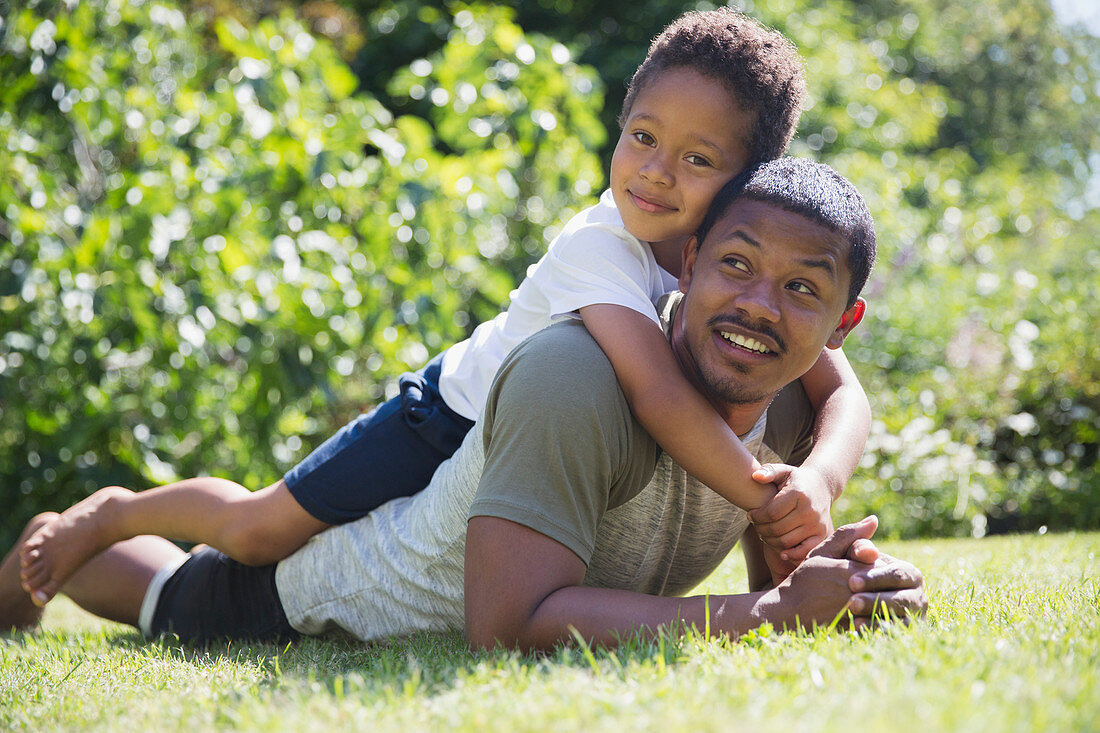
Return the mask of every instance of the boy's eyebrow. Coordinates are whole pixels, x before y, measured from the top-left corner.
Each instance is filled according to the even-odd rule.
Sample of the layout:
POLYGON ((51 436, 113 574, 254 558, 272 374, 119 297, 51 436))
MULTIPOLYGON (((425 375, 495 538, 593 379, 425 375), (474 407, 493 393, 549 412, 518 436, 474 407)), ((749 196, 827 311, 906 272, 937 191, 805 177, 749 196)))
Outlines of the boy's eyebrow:
MULTIPOLYGON (((815 258, 805 257, 795 260, 802 266, 821 269, 825 270, 829 276, 835 279, 837 275, 835 266, 832 260, 828 258, 815 258)), ((738 229, 730 233, 730 237, 740 239, 756 249, 763 249, 761 243, 751 237, 742 230, 738 229)))

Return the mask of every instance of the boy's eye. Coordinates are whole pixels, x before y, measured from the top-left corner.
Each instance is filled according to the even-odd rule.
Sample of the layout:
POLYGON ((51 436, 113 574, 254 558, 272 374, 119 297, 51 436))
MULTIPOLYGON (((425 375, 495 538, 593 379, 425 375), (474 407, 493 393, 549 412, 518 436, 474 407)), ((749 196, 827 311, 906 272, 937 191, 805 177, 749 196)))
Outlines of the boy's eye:
POLYGON ((712 167, 710 161, 699 155, 693 154, 686 157, 686 159, 691 165, 699 167, 712 167))
POLYGON ((631 134, 640 143, 647 146, 651 146, 655 143, 655 139, 648 133, 644 131, 637 131, 631 134))

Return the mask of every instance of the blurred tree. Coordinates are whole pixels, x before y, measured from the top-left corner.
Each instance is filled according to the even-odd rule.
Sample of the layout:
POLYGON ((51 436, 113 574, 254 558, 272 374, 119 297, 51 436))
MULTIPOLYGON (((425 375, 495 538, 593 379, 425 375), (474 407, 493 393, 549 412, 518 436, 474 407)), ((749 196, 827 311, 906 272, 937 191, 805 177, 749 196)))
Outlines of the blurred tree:
MULTIPOLYGON (((0 456, 0 502, 11 509, 0 528, 8 538, 33 511, 63 505, 106 482, 138 487, 207 470, 258 485, 271 480, 356 411, 383 395, 393 375, 454 341, 496 310, 559 225, 602 187, 624 86, 656 32, 685 9, 710 5, 552 0, 484 6, 439 1, 134 0, 32 1, 18 7, 0 0, 0 456)), ((860 186, 877 220, 881 258, 869 288, 870 316, 847 347, 875 406, 876 421, 864 466, 837 506, 842 518, 877 510, 888 533, 909 535, 1050 527, 1100 527, 1100 348, 1089 327, 1100 320, 1096 291, 1100 229, 1100 39, 1055 23, 1046 1, 744 0, 743 9, 795 39, 806 59, 811 100, 791 152, 828 161, 860 186)))
POLYGON ((211 20, 209 38, 172 2, 89 1, 74 5, 44 0, 4 16, 0 35, 0 372, 0 499, 5 543, 36 510, 64 507, 103 484, 142 488, 192 474, 220 473, 257 487, 270 482, 349 417, 381 397, 395 374, 420 364, 500 308, 526 260, 542 249, 561 213, 592 199, 602 176, 593 150, 602 142, 598 82, 591 72, 570 62, 550 39, 525 34, 500 11, 463 14, 460 34, 402 78, 430 86, 439 132, 422 119, 396 116, 369 95, 355 95, 356 80, 331 47, 285 14, 245 26, 229 15, 211 20))

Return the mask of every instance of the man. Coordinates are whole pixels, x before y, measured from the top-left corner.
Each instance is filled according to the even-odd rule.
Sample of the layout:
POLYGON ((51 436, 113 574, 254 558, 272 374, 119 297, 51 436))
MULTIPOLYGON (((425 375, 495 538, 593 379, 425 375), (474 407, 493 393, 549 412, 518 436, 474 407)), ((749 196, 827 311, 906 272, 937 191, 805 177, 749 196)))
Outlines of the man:
MULTIPOLYGON (((874 519, 839 529, 777 587, 764 589, 775 575, 762 566, 760 543, 744 514, 672 466, 632 418, 607 360, 580 323, 563 323, 537 334, 514 351, 501 367, 485 410, 482 429, 474 431, 421 494, 385 505, 357 522, 327 531, 275 567, 246 568, 208 550, 189 557, 159 538, 139 537, 106 550, 73 576, 63 591, 94 613, 141 626, 147 633, 174 632, 186 639, 283 636, 341 628, 363 639, 461 625, 472 645, 546 648, 571 637, 574 628, 590 640, 611 645, 623 634, 684 622, 734 636, 766 621, 783 628, 829 623, 846 610, 858 627, 870 623, 875 606, 899 615, 922 612, 927 604, 919 571, 907 563, 880 558, 870 541, 874 519), (746 551, 753 593, 706 598, 675 598, 709 574, 739 539, 746 551)), ((859 295, 874 257, 874 233, 869 213, 855 189, 826 166, 787 158, 746 173, 720 194, 698 235, 686 244, 680 288, 685 296, 666 305, 671 342, 682 369, 763 462, 793 461, 804 447, 810 416, 798 395, 773 398, 809 368, 826 345, 836 349, 864 314, 859 295)), ((0 626, 25 625, 37 620, 9 555, 0 568, 0 626)))

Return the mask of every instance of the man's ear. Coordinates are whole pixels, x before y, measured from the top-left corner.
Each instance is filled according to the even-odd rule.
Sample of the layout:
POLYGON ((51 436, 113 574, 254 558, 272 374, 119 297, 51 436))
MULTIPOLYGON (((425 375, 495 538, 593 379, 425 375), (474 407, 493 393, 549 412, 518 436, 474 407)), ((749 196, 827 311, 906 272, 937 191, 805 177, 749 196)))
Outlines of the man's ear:
POLYGON ((699 244, 696 235, 692 234, 685 243, 682 254, 682 261, 681 274, 678 280, 678 287, 681 292, 686 293, 690 284, 699 248, 699 244))
POLYGON ((857 298, 856 302, 844 312, 839 323, 826 344, 827 348, 836 349, 841 347, 846 337, 862 320, 866 311, 866 302, 861 298, 857 298))

